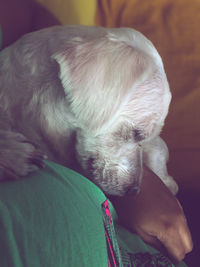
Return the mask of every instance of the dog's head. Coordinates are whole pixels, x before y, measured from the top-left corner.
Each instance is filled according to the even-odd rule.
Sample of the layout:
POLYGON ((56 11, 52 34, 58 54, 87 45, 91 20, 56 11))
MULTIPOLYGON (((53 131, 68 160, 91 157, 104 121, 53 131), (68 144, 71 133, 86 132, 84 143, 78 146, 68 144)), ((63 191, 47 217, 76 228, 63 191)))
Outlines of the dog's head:
POLYGON ((146 39, 143 35, 131 29, 106 29, 104 34, 99 36, 97 27, 97 33, 83 38, 75 38, 68 42, 63 50, 54 56, 60 66, 60 78, 65 91, 67 100, 76 122, 77 136, 77 156, 82 168, 86 171, 86 175, 108 194, 117 195, 123 195, 127 193, 133 193, 138 191, 142 174, 142 143, 160 134, 167 113, 171 97, 167 80, 161 58, 150 41, 146 39))

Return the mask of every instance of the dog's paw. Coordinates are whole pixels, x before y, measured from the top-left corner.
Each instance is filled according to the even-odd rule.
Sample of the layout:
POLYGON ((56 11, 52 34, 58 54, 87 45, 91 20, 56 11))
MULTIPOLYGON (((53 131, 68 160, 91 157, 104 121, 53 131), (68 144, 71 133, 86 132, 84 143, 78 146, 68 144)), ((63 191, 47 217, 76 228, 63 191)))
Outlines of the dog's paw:
POLYGON ((36 146, 36 145, 29 141, 21 134, 8 131, 0 131, 0 180, 11 179, 17 179, 23 176, 25 176, 29 173, 37 170, 44 167, 44 161, 43 161, 46 157, 36 146))

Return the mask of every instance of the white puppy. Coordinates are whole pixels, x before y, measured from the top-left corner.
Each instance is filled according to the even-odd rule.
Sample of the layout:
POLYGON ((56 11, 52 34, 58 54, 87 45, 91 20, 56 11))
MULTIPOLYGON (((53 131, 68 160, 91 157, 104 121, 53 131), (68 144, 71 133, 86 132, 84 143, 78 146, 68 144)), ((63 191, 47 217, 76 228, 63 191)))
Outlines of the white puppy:
POLYGON ((171 98, 168 84, 161 58, 151 42, 140 33, 132 29, 125 28, 109 29, 98 27, 74 26, 57 26, 28 34, 0 53, 0 179, 8 177, 15 178, 23 176, 43 165, 44 155, 48 155, 48 159, 64 165, 78 171, 86 176, 99 186, 105 193, 115 195, 133 194, 138 191, 141 180, 143 163, 151 168, 175 194, 178 188, 174 181, 167 173, 166 164, 168 151, 164 142, 158 137, 163 126, 171 98))

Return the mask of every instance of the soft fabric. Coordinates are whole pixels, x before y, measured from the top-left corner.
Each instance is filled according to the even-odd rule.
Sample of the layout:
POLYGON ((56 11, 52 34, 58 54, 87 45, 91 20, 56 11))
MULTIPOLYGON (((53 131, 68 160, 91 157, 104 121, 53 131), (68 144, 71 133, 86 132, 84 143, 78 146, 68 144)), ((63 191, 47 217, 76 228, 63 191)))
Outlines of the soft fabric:
POLYGON ((99 203, 103 203, 106 199, 103 193, 95 186, 85 178, 65 168, 52 163, 46 163, 45 169, 31 175, 26 179, 22 179, 15 182, 0 183, 0 267, 44 267, 85 266, 107 266, 107 255, 105 237, 102 219, 101 206, 99 203))
POLYGON ((151 1, 147 0, 139 1, 141 0, 98 0, 96 23, 103 26, 110 27, 132 27, 140 31, 150 39, 161 54, 169 81, 173 97, 169 114, 163 132, 163 138, 167 141, 170 152, 170 157, 169 168, 170 172, 184 189, 200 190, 200 179, 199 181, 200 167, 199 161, 200 155, 200 125, 199 121, 200 109, 199 101, 200 97, 200 78, 199 74, 200 64, 200 37, 199 32, 200 10, 200 0, 161 0, 155 0, 151 1))
POLYGON ((66 24, 79 24, 90 25, 94 25, 95 17, 96 5, 95 0, 75 0, 77 1, 71 0, 37 0, 37 1, 49 10, 53 15, 59 19, 61 23, 66 24))
MULTIPOLYGON (((84 267, 101 267, 108 266, 109 249, 107 250, 108 244, 112 244, 113 252, 116 256, 117 266, 154 266, 173 266, 170 261, 156 250, 145 244, 137 235, 133 235, 118 224, 117 216, 113 207, 100 189, 84 177, 66 168, 51 162, 46 162, 46 168, 37 172, 23 179, 13 182, 0 183, 0 267, 64 267, 69 266, 84 267), (106 246, 106 232, 109 237, 106 246)), ((179 266, 185 266, 184 262, 179 264, 179 266)))

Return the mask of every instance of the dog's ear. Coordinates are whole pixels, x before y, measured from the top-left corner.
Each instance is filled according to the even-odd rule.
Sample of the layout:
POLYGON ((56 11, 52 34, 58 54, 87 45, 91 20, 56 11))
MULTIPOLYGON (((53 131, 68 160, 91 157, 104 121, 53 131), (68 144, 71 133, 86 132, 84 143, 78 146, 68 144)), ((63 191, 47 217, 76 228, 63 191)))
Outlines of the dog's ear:
POLYGON ((72 112, 73 112, 80 127, 99 133, 107 127, 111 126, 117 116, 128 102, 131 96, 134 92, 136 86, 146 79, 151 69, 151 57, 133 46, 125 42, 120 40, 112 34, 108 34, 103 37, 86 39, 79 38, 75 38, 68 42, 64 48, 53 56, 60 66, 60 78, 66 94, 72 112))
POLYGON ((152 138, 160 134, 160 132, 164 124, 164 121, 167 115, 169 106, 171 99, 171 95, 166 75, 163 66, 152 65, 151 73, 145 80, 135 87, 134 93, 130 97, 129 101, 124 108, 122 114, 123 117, 130 122, 132 122, 132 126, 136 131, 138 141, 141 141, 145 139, 152 138))

